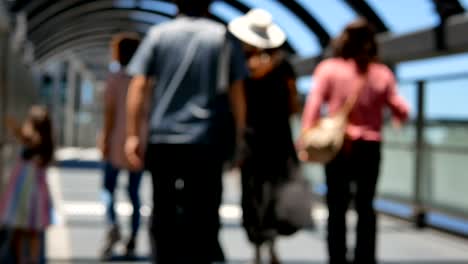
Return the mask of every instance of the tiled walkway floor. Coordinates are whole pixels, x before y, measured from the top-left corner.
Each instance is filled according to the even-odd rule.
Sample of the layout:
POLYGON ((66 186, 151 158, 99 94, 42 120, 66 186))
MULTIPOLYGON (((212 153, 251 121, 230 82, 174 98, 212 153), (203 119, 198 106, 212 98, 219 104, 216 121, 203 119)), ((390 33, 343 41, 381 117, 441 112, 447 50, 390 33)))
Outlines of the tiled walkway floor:
MULTIPOLYGON (((100 171, 91 169, 51 169, 50 180, 57 209, 58 224, 50 229, 48 237, 48 256, 51 263, 97 263, 99 250, 103 241, 105 227, 103 217, 104 209, 100 201, 100 194, 101 178, 100 171)), ((468 240, 463 239, 428 229, 422 231, 413 229, 409 223, 381 216, 379 226, 380 233, 378 251, 382 263, 423 264, 468 264, 468 240)), ((252 255, 252 250, 247 241, 240 223, 240 210, 238 206, 239 192, 239 177, 234 173, 225 176, 225 188, 224 197, 225 203, 221 211, 225 225, 222 231, 222 241, 228 258, 232 264, 248 263, 252 255)), ((319 204, 313 212, 319 227, 316 231, 303 231, 291 237, 281 239, 278 246, 280 254, 285 264, 319 264, 326 263, 326 248, 324 243, 326 211, 319 204)), ((120 184, 121 188, 118 193, 119 204, 117 209, 122 216, 122 226, 126 227, 130 209, 128 204, 125 200, 125 175, 121 175, 120 184)), ((149 249, 146 237, 146 224, 139 236, 138 252, 142 259, 138 263, 147 263, 147 257, 149 249)), ((149 177, 145 177, 142 187, 142 193, 144 205, 141 211, 144 216, 149 214, 149 204, 150 190, 149 177)), ((349 217, 349 226, 353 228, 355 221, 355 216, 351 213, 349 217)), ((349 244, 353 244, 354 233, 350 231, 349 244)))

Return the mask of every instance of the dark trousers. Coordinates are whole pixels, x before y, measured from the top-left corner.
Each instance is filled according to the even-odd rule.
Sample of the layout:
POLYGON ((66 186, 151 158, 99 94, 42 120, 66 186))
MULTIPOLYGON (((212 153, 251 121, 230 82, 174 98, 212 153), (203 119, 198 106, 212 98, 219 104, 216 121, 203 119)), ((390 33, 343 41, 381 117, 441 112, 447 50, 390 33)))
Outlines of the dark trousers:
POLYGON ((160 145, 150 145, 147 152, 146 165, 152 175, 153 183, 153 213, 150 233, 154 247, 155 263, 160 264, 184 264, 188 263, 201 264, 209 264, 216 261, 224 261, 224 256, 218 238, 220 226, 220 220, 218 212, 221 203, 222 189, 222 161, 216 154, 212 147, 203 145, 160 145))
MULTIPOLYGON (((107 193, 106 198, 106 211, 108 222, 112 225, 117 225, 118 222, 115 210, 115 191, 118 180, 118 177, 120 170, 112 165, 110 162, 105 162, 104 167, 104 189, 107 193)), ((141 201, 139 195, 139 188, 141 181, 143 172, 141 170, 137 172, 129 172, 129 177, 127 191, 133 208, 132 221, 132 237, 136 237, 140 224, 140 220, 141 216, 140 213, 141 201)))
POLYGON ((341 264, 348 263, 346 259, 347 250, 346 243, 346 212, 352 198, 354 198, 354 204, 358 215, 357 234, 357 238, 354 259, 354 263, 359 264, 376 264, 376 215, 373 205, 381 157, 380 146, 380 142, 362 141, 354 141, 346 143, 344 148, 334 160, 327 164, 325 168, 327 185, 328 189, 327 194, 327 203, 329 211, 328 226, 328 244, 330 264, 341 264))

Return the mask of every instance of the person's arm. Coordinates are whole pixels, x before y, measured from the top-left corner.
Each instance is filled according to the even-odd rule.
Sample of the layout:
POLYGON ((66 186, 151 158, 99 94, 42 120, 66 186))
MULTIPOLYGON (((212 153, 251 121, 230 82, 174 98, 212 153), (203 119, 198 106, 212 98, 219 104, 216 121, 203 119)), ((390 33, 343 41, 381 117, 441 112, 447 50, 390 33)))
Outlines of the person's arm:
POLYGON ((398 94, 396 82, 394 77, 392 74, 389 84, 387 92, 386 102, 392 113, 393 119, 393 123, 397 128, 408 119, 409 115, 409 107, 403 98, 398 94))
POLYGON ((296 114, 300 112, 300 105, 298 97, 297 89, 296 84, 296 79, 292 77, 291 77, 287 79, 287 84, 289 92, 289 98, 290 114, 291 116, 296 114))
POLYGON ((236 126, 236 134, 238 139, 243 136, 243 132, 246 126, 246 102, 244 86, 244 82, 242 80, 238 80, 231 84, 229 92, 231 107, 235 122, 236 126))
POLYGON ((130 84, 127 96, 127 137, 125 145, 125 150, 128 162, 133 169, 141 169, 143 166, 143 159, 141 156, 141 144, 140 131, 145 101, 145 96, 148 92, 150 81, 148 78, 142 75, 138 75, 133 78, 130 84))
POLYGON ((229 47, 230 56, 229 63, 229 83, 228 94, 236 128, 236 152, 234 158, 234 165, 236 166, 240 165, 242 159, 245 151, 244 134, 246 128, 247 110, 247 106, 244 83, 249 73, 247 67, 247 63, 240 43, 232 34, 228 33, 227 35, 227 39, 229 47))
POLYGON ((127 68, 127 73, 132 77, 127 94, 127 136, 125 146, 125 151, 128 163, 132 169, 138 170, 143 168, 142 147, 141 131, 145 104, 147 102, 145 97, 149 94, 150 85, 152 84, 151 77, 156 73, 155 66, 155 50, 158 37, 158 27, 153 27, 138 48, 127 68))
POLYGON ((289 115, 292 116, 300 112, 300 104, 298 98, 297 88, 296 83, 296 74, 292 66, 289 61, 285 59, 285 54, 281 51, 274 53, 277 54, 279 62, 279 71, 283 76, 283 80, 285 84, 288 91, 287 91, 289 111, 289 115))
POLYGON ((329 84, 328 67, 322 64, 323 65, 318 65, 316 70, 314 74, 314 85, 311 89, 307 98, 303 114, 302 121, 302 132, 306 131, 315 125, 319 119, 320 115, 320 110, 323 103, 326 98, 328 91, 330 82, 329 84))
POLYGON ((21 129, 21 125, 17 122, 17 120, 9 116, 7 116, 5 120, 5 124, 7 129, 12 133, 14 137, 23 142, 25 141, 25 138, 23 134, 21 129))

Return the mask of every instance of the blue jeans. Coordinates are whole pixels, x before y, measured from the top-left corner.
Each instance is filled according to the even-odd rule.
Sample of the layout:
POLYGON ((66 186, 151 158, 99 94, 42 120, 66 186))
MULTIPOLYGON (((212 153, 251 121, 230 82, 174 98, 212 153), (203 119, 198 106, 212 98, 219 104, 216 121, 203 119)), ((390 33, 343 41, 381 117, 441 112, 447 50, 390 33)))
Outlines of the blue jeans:
MULTIPOLYGON (((104 167, 104 190, 107 196, 105 200, 106 206, 107 216, 108 222, 112 225, 117 225, 118 222, 114 206, 115 204, 115 195, 114 195, 120 170, 112 165, 110 162, 105 162, 104 167)), ((143 171, 133 172, 129 170, 129 183, 127 188, 128 194, 132 204, 133 210, 131 225, 132 229, 132 237, 136 236, 140 225, 140 210, 141 203, 139 195, 139 187, 142 179, 143 171)))

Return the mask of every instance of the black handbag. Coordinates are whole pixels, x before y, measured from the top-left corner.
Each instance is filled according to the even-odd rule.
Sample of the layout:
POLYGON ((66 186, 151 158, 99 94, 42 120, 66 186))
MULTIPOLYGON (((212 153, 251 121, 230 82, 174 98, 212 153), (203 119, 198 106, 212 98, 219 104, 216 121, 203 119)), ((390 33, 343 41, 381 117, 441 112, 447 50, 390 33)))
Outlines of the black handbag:
POLYGON ((312 210, 313 198, 311 186, 308 180, 303 175, 298 162, 291 160, 288 165, 290 172, 290 176, 281 183, 277 191, 278 192, 275 211, 276 213, 278 224, 278 232, 282 235, 290 235, 302 229, 314 229, 315 225, 312 218, 312 210))

